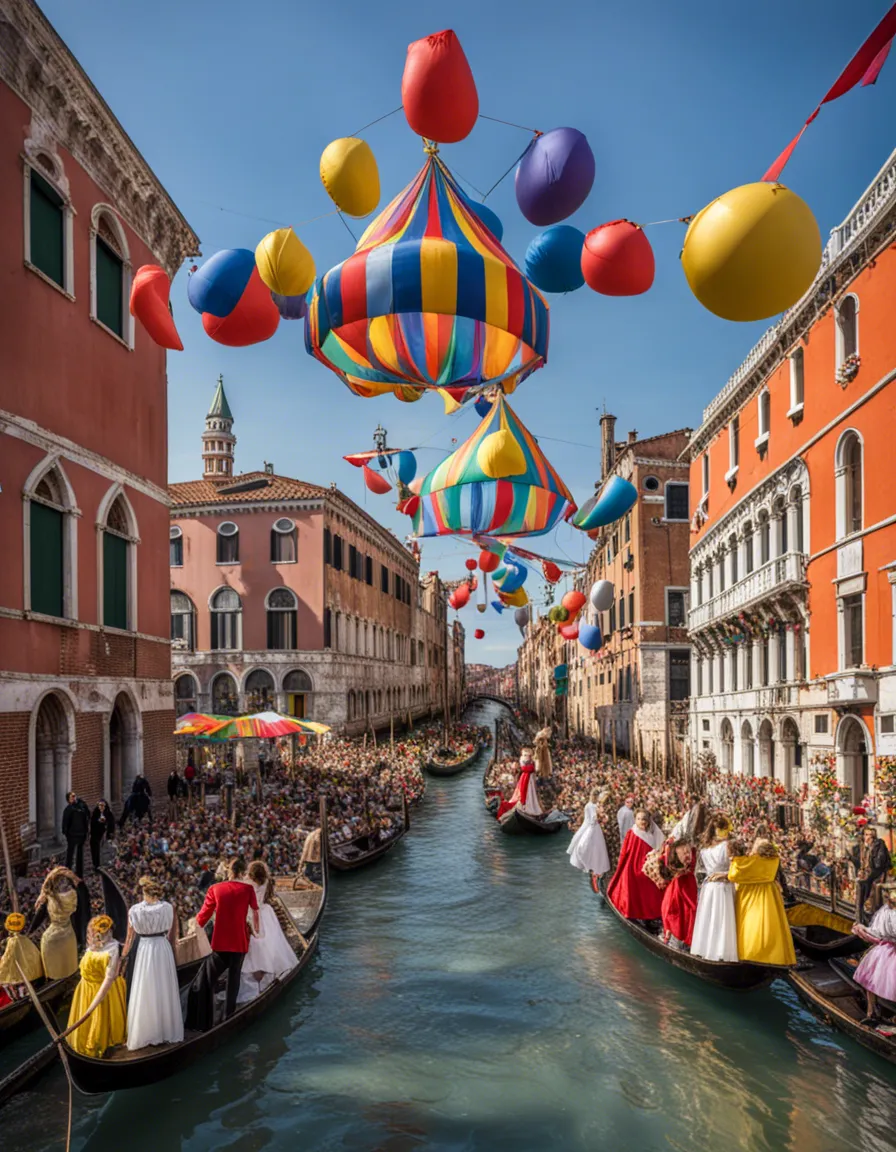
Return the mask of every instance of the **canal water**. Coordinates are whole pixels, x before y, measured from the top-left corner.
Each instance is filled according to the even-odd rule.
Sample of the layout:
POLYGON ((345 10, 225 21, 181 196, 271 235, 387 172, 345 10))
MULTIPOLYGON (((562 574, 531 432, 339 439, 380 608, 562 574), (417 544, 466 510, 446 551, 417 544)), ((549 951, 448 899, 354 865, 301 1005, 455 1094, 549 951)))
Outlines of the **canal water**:
MULTIPOLYGON (((335 878, 318 954, 302 982, 270 1016, 217 1054, 154 1087, 94 1100, 76 1096, 73 1147, 81 1152, 159 1152, 349 1150, 485 1152, 561 1150, 821 1150, 858 1146, 865 1152, 891 1151, 896 1143, 896 1069, 838 1035, 803 1010, 786 984, 746 996, 714 990, 645 953, 616 923, 582 875, 568 865, 566 833, 545 839, 507 838, 483 809, 480 780, 483 764, 454 779, 430 780, 407 839, 369 871, 335 878)), ((65 1127, 66 1084, 58 1071, 0 1114, 0 1147, 21 1152, 60 1149, 65 1127)), ((492 724, 501 706, 481 702, 467 718, 492 724)))

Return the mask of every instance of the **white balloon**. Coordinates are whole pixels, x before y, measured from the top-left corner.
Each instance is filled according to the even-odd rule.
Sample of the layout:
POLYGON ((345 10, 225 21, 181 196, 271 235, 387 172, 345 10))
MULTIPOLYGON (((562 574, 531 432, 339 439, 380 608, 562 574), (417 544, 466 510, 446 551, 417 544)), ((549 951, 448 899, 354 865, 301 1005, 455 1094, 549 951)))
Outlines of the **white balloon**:
POLYGON ((530 612, 528 606, 524 606, 516 609, 514 613, 514 620, 518 627, 522 628, 523 630, 530 620, 530 612))
POLYGON ((592 606, 598 611, 606 611, 611 607, 614 601, 614 585, 609 580, 599 580, 593 584, 590 593, 590 601, 592 606))

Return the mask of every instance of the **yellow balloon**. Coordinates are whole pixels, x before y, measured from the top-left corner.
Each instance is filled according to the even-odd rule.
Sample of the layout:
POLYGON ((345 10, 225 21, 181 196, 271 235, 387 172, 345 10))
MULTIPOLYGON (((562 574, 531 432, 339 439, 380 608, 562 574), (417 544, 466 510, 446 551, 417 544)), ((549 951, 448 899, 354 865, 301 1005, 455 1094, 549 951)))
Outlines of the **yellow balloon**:
POLYGON ((490 478, 497 479, 525 473, 527 469, 526 461, 521 448, 509 429, 502 428, 484 438, 477 452, 477 461, 483 473, 490 478))
POLYGON ((282 228, 267 234, 256 247, 256 263, 261 279, 270 290, 279 295, 291 297, 304 295, 315 281, 315 262, 310 253, 295 233, 292 228, 282 228))
POLYGON ((529 603, 529 599, 525 589, 521 587, 513 592, 509 593, 498 592, 499 598, 506 606, 515 607, 522 607, 529 603))
POLYGON ((725 319, 743 322, 769 318, 790 308, 808 290, 821 264, 822 250, 820 232, 812 211, 802 199, 783 185, 761 182, 739 186, 714 200, 695 216, 687 231, 681 258, 687 281, 694 295, 708 310, 725 319))
POLYGON ((380 186, 377 164, 372 151, 366 142, 356 137, 336 139, 325 148, 320 161, 320 177, 329 196, 341 211, 352 217, 363 217, 374 211, 380 200, 380 186))

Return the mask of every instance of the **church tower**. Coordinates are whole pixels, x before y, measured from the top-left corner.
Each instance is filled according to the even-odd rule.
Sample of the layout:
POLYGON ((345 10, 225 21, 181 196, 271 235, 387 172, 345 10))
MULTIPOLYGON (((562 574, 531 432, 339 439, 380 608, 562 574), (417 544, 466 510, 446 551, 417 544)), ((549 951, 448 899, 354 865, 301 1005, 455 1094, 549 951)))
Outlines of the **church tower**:
POLYGON ((205 431, 202 435, 204 469, 203 479, 232 479, 236 437, 232 434, 233 417, 227 401, 223 386, 223 376, 219 376, 213 400, 205 420, 205 431))

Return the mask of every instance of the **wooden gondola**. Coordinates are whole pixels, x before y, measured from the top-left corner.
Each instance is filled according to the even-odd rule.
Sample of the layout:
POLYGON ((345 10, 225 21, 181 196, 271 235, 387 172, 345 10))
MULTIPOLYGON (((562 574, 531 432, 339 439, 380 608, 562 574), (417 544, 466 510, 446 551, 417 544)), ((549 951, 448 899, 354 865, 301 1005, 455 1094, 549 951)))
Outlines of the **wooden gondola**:
MULTIPOLYGON (((432 755, 425 764, 425 769, 428 774, 437 777, 449 777, 457 775, 472 765, 485 746, 480 743, 472 753, 464 759, 454 762, 439 759, 437 755, 432 755)), ((440 749, 439 752, 447 752, 447 749, 440 749)))
MULTIPOLYGON (((229 1017, 205 1032, 186 1032, 182 1043, 153 1046, 132 1053, 123 1047, 114 1049, 104 1058, 96 1059, 77 1053, 66 1043, 65 1050, 74 1084, 82 1093, 94 1095, 153 1084, 183 1070, 199 1059, 222 1046, 264 1014, 299 977, 308 964, 317 946, 320 926, 326 903, 328 883, 328 852, 322 848, 322 882, 318 897, 319 903, 310 921, 307 936, 303 935, 286 902, 275 895, 272 904, 298 959, 297 966, 273 983, 255 999, 241 1006, 229 1017)), ((325 801, 321 799, 321 822, 326 827, 325 801)))
POLYGON ((402 805, 403 815, 403 823, 384 837, 367 834, 346 842, 329 846, 329 859, 331 868, 335 871, 344 872, 357 870, 373 863, 382 857, 404 837, 410 828, 409 810, 406 796, 403 795, 402 805))
MULTIPOLYGON (((801 1000, 831 1025, 865 1047, 891 1062, 896 1064, 896 1036, 889 1036, 862 1022, 866 1012, 864 991, 855 984, 851 976, 849 960, 842 958, 826 961, 816 960, 789 973, 788 978, 801 1000)), ((893 1006, 879 1000, 879 1005, 885 1008, 886 1024, 896 1030, 896 1014, 893 1006)))
POLYGON ((868 945, 851 931, 854 920, 817 906, 813 903, 798 901, 785 909, 795 947, 805 956, 821 961, 852 955, 865 949, 868 945))
POLYGON ((527 835, 550 835, 568 827, 569 817, 567 816, 562 820, 555 820, 548 822, 544 817, 540 818, 535 817, 526 812, 518 804, 513 808, 498 819, 499 826, 504 833, 512 836, 527 835))
POLYGON ((735 991, 752 991, 765 987, 776 979, 787 976, 791 969, 786 966, 779 966, 753 962, 735 962, 711 961, 671 948, 636 922, 626 919, 615 907, 606 895, 610 876, 606 875, 600 878, 598 887, 606 905, 630 934, 649 951, 672 965, 713 985, 735 991))

